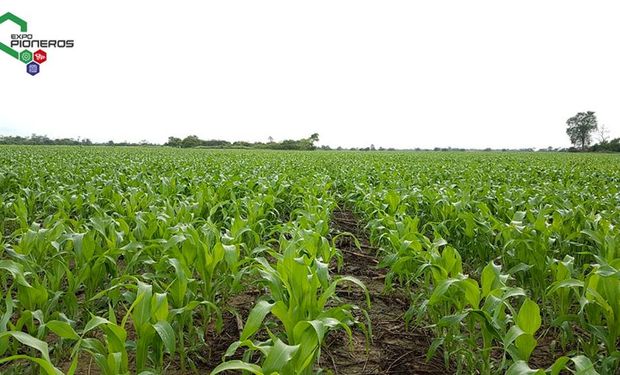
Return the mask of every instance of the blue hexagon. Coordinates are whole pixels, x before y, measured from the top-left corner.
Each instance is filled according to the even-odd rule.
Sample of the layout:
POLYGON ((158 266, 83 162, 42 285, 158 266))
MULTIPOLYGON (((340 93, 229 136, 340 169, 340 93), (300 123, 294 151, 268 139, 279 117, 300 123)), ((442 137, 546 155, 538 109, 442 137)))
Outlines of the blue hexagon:
POLYGON ((27 66, 27 73, 28 73, 33 76, 39 73, 40 71, 40 65, 35 62, 30 62, 27 66))

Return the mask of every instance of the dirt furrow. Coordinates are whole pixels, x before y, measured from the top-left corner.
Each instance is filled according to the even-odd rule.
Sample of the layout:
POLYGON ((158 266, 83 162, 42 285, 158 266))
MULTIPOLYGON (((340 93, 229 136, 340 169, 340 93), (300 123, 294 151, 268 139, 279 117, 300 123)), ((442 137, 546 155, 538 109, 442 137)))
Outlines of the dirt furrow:
MULTIPOLYGON (((347 335, 341 332, 330 335, 321 355, 320 367, 331 370, 336 374, 446 374, 451 373, 444 365, 438 354, 427 363, 426 354, 431 342, 431 334, 420 329, 406 330, 403 316, 409 307, 408 296, 398 291, 384 292, 385 270, 377 268, 378 261, 361 224, 350 210, 338 209, 333 213, 332 224, 335 234, 349 232, 355 235, 361 245, 361 249, 357 248, 352 238, 344 236, 339 237, 336 245, 343 252, 344 264, 339 274, 354 276, 363 282, 368 289, 371 297, 371 308, 366 310, 371 321, 372 341, 368 343, 363 332, 358 329, 354 330, 353 341, 350 346, 347 335)), ((343 302, 365 307, 364 294, 355 289, 338 291, 343 302)), ((360 320, 366 318, 360 313, 360 320)))

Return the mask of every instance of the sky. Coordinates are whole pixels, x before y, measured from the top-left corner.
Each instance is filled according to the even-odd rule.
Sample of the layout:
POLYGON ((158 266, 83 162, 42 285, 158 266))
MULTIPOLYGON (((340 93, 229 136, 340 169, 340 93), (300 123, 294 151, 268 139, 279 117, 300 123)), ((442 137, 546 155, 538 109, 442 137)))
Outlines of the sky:
MULTIPOLYGON (((529 0, 517 1, 398 1, 333 0, 291 1, 163 1, 3 0, 0 4, 0 15, 9 11, 25 20, 34 39, 74 39, 74 49, 47 48, 48 58, 37 75, 29 76, 23 63, 0 51, 0 135, 28 135, 35 133, 52 137, 89 138, 94 141, 165 142, 169 136, 183 137, 194 134, 200 138, 257 141, 296 139, 319 133, 322 145, 350 147, 397 147, 536 148, 569 146, 565 121, 579 111, 594 111, 613 137, 620 137, 620 4, 616 1, 529 0)), ((0 41, 8 45, 18 27, 6 21, 0 27, 0 41)))

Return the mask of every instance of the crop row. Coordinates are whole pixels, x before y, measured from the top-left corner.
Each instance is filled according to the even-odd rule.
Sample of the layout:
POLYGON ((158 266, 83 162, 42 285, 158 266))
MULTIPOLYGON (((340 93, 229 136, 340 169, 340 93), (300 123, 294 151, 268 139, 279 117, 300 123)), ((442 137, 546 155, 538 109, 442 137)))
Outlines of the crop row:
POLYGON ((305 153, 184 150, 160 149, 7 147, 0 149, 0 229, 3 233, 0 255, 0 370, 4 373, 74 373, 94 366, 103 374, 202 372, 213 362, 213 373, 235 369, 258 373, 314 373, 323 343, 331 330, 362 330, 372 340, 372 330, 357 318, 364 307, 342 303, 337 296, 339 288, 366 288, 356 279, 338 274, 342 259, 329 224, 335 207, 353 209, 362 220, 382 266, 389 270, 385 287, 410 293, 410 309, 403 318, 412 327, 429 327, 435 336, 427 356, 443 356, 446 366, 460 373, 542 373, 613 374, 620 368, 620 239, 620 165, 614 156, 458 153, 305 153), (209 338, 223 333, 225 317, 233 315, 239 323, 239 332, 223 357, 214 359, 209 338), (247 315, 231 302, 241 294, 254 301, 247 315))

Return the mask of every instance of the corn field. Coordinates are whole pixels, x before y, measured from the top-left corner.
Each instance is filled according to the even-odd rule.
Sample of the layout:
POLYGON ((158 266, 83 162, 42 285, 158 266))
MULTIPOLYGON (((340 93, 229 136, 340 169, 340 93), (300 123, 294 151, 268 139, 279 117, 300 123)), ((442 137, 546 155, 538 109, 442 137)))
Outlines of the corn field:
MULTIPOLYGON (((620 366, 620 158, 612 155, 543 153, 359 152, 328 152, 226 151, 159 148, 53 147, 0 147, 0 374, 239 374, 389 373, 393 370, 348 369, 332 357, 330 343, 338 338, 344 351, 357 347, 360 362, 381 338, 382 315, 370 313, 379 300, 404 302, 405 308, 392 322, 395 335, 422 332, 428 339, 423 355, 401 365, 434 363, 442 374, 619 374, 620 366), (349 271, 351 257, 380 276, 367 279, 349 271), (336 230, 334 212, 345 212, 356 220, 349 230, 336 230), (381 291, 367 284, 379 279, 381 291)), ((420 367, 405 367, 404 373, 416 373, 420 367)))

